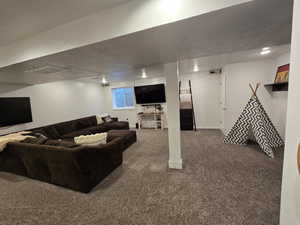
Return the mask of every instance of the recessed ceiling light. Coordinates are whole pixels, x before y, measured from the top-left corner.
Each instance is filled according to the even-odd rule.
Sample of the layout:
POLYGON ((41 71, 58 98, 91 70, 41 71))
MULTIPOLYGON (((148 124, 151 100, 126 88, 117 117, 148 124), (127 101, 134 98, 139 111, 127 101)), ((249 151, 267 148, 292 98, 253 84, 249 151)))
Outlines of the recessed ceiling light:
POLYGON ((183 0, 161 0, 161 7, 164 11, 169 13, 170 14, 175 14, 178 9, 179 9, 181 5, 181 1, 183 0))
POLYGON ((262 55, 266 55, 271 53, 271 50, 264 50, 259 53, 262 55))
POLYGON ((105 85, 109 83, 108 82, 105 76, 103 76, 101 82, 101 83, 105 85))
POLYGON ((144 67, 142 70, 142 78, 144 78, 144 79, 148 77, 146 71, 146 69, 144 67))
POLYGON ((262 48, 262 51, 265 51, 270 50, 270 47, 266 47, 262 48))
POLYGON ((193 69, 194 72, 199 72, 199 67, 197 63, 195 63, 193 69))
POLYGON ((263 47, 261 52, 259 53, 262 55, 266 55, 271 53, 271 48, 269 47, 263 47))

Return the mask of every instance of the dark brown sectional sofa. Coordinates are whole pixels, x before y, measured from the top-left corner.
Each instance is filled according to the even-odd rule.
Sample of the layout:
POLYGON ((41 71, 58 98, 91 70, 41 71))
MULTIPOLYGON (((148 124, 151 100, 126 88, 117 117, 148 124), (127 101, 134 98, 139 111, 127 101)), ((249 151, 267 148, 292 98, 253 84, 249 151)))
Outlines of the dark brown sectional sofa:
POLYGON ((52 139, 64 139, 73 138, 77 136, 84 135, 106 132, 110 130, 129 130, 129 123, 126 121, 120 121, 116 118, 112 118, 113 121, 109 122, 104 122, 103 124, 97 125, 97 121, 96 116, 91 116, 80 119, 64 122, 43 127, 33 129, 34 133, 35 132, 41 133, 48 137, 52 139))
POLYGON ((14 142, 8 143, 4 151, 0 153, 0 171, 9 172, 68 188, 85 193, 90 192, 95 186, 115 169, 122 164, 123 156, 123 152, 136 141, 136 135, 135 131, 130 131, 129 126, 127 122, 119 122, 115 120, 112 122, 97 125, 95 116, 57 124, 32 130, 34 134, 41 133, 49 138, 41 140, 37 139, 26 140, 23 142, 14 142), (73 137, 83 134, 92 134, 102 132, 108 132, 107 143, 94 146, 75 145, 73 137))

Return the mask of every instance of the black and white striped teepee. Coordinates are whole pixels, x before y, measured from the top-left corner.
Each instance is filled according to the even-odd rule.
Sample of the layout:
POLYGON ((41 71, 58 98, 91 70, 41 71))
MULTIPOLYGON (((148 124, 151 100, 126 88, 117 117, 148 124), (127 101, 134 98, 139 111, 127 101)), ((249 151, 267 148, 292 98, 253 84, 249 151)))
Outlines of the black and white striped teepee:
POLYGON ((256 92, 259 86, 259 83, 254 90, 250 84, 253 94, 237 121, 224 140, 224 143, 229 144, 236 144, 245 145, 249 139, 250 130, 252 132, 257 142, 261 148, 269 157, 274 158, 273 148, 280 147, 285 144, 274 126, 256 95, 256 92))

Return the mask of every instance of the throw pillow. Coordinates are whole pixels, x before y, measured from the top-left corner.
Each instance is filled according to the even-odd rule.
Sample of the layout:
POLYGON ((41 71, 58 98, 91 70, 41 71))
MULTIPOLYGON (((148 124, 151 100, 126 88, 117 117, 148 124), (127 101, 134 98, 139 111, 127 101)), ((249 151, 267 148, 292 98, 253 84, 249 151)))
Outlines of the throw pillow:
POLYGON ((61 137, 61 136, 55 128, 56 127, 50 126, 48 127, 47 127, 43 129, 49 138, 50 137, 52 139, 60 139, 61 137))
POLYGON ((38 132, 34 132, 29 135, 31 136, 35 136, 33 137, 40 138, 41 137, 45 139, 48 139, 46 135, 42 133, 38 132))
POLYGON ((89 117, 81 119, 80 119, 75 122, 76 123, 75 128, 76 126, 76 130, 79 130, 94 126, 96 125, 97 121, 95 117, 89 117))
POLYGON ((97 125, 101 125, 100 124, 104 123, 104 122, 101 116, 100 115, 96 115, 97 123, 97 125))
POLYGON ((43 144, 49 139, 46 137, 38 137, 34 138, 30 137, 22 141, 22 143, 34 144, 41 145, 39 144, 43 144))
POLYGON ((42 136, 47 137, 47 136, 46 132, 41 129, 36 129, 38 130, 33 130, 31 134, 30 132, 30 136, 38 137, 42 136))
POLYGON ((102 120, 105 122, 111 122, 112 120, 111 116, 109 114, 108 116, 102 117, 102 120))

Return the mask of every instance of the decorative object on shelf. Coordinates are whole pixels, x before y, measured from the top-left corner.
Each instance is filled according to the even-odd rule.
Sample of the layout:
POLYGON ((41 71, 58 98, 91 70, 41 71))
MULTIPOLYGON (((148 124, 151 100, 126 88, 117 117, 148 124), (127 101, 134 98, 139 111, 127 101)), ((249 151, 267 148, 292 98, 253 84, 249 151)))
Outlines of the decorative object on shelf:
POLYGON ((289 72, 290 64, 287 64, 279 67, 278 68, 275 79, 274 83, 279 83, 288 82, 289 78, 289 72))
POLYGON ((263 85, 267 88, 272 88, 272 91, 275 92, 284 91, 288 91, 289 81, 288 83, 289 77, 289 72, 290 64, 285 64, 287 65, 280 66, 277 71, 274 83, 270 84, 263 85))

